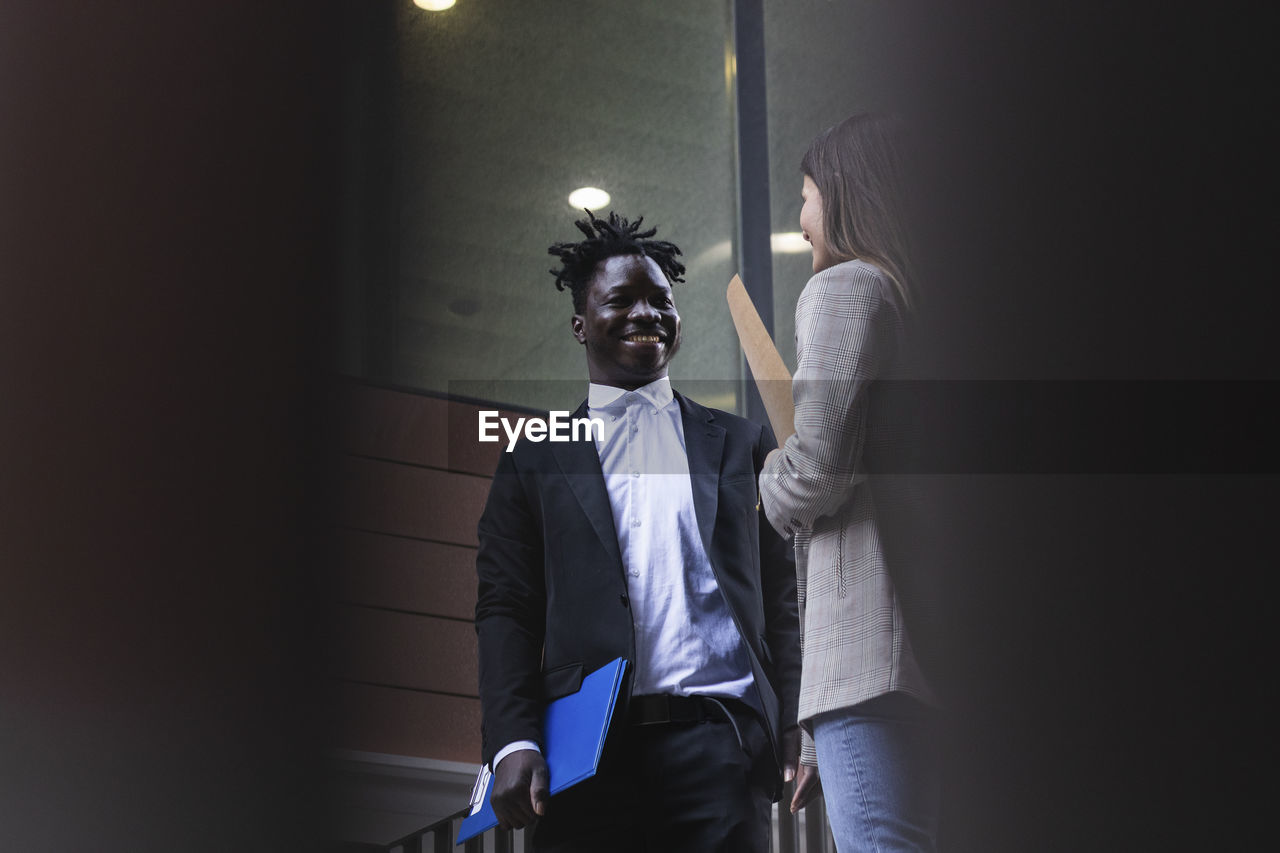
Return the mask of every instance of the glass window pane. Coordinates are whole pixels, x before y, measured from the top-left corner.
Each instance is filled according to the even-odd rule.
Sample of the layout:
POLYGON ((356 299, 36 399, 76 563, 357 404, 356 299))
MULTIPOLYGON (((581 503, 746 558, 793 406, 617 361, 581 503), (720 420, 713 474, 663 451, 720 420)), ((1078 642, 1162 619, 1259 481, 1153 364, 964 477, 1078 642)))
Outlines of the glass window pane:
POLYGON ((903 67, 903 55, 910 56, 910 45, 903 42, 906 16, 899 6, 862 0, 835 3, 828 0, 790 0, 786 3, 764 3, 770 168, 771 222, 774 236, 773 275, 775 339, 785 362, 791 370, 795 368, 794 309, 800 293, 812 273, 811 256, 806 243, 801 251, 787 252, 779 235, 798 233, 801 198, 800 160, 813 136, 856 112, 873 110, 898 111, 895 74, 903 67))
POLYGON ((734 130, 726 59, 730 27, 729 3, 656 2, 639 4, 620 0, 540 0, 536 3, 462 0, 445 12, 427 12, 403 0, 394 17, 395 84, 393 227, 392 304, 382 333, 392 335, 385 373, 362 365, 366 378, 538 408, 571 408, 585 395, 586 373, 582 349, 570 335, 571 297, 555 290, 549 244, 580 237, 572 222, 584 215, 566 200, 573 189, 586 186, 602 188, 612 196, 607 208, 632 218, 640 216, 683 249, 687 282, 674 288, 684 327, 684 345, 672 364, 672 378, 704 403, 734 409, 741 373, 739 352, 724 298, 724 287, 736 268, 732 248, 735 229, 734 130))

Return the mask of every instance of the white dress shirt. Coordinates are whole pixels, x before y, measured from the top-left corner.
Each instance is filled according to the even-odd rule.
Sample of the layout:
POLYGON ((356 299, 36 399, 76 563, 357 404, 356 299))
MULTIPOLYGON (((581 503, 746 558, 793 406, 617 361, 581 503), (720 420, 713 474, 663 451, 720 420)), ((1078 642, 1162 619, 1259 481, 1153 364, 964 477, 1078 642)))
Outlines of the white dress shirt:
MULTIPOLYGON (((737 698, 758 708, 748 654, 714 574, 699 533, 689 473, 680 406, 674 398, 669 379, 665 377, 633 391, 592 383, 589 388, 589 416, 604 421, 604 435, 595 439, 609 499, 627 583, 635 634, 636 659, 633 663, 633 694, 707 695, 737 698)), ((523 740, 506 746, 495 755, 494 768, 510 752, 537 746, 523 740)))

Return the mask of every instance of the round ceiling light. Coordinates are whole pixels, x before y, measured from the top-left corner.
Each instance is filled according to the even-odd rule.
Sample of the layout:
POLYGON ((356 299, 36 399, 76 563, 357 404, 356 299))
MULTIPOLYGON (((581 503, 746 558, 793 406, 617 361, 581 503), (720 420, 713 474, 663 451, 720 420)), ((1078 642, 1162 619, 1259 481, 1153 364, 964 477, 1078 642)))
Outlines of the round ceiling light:
POLYGON ((430 11, 442 11, 455 5, 456 0, 413 0, 414 4, 420 8, 430 11))
POLYGON ((774 253, 790 254, 795 253, 807 253, 812 248, 801 232, 784 232, 771 234, 771 248, 774 253))
POLYGON ((571 192, 568 197, 569 204, 576 209, 586 209, 596 211, 608 205, 611 199, 610 195, 605 191, 595 187, 582 187, 571 192))

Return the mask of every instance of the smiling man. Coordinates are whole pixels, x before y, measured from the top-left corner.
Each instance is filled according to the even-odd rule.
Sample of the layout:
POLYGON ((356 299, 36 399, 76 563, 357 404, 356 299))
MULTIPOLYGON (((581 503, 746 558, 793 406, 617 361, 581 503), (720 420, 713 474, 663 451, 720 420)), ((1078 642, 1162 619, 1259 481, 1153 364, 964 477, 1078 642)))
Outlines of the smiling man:
POLYGON ((768 851, 770 805, 794 770, 800 749, 796 716, 800 658, 794 568, 788 547, 760 515, 756 478, 775 440, 765 426, 705 407, 671 390, 667 366, 680 347, 681 325, 672 290, 684 272, 679 248, 613 213, 603 221, 590 214, 575 224, 587 239, 550 247, 563 266, 552 274, 573 296, 572 334, 585 350, 590 388, 574 417, 600 418, 606 429, 590 441, 542 443, 523 440, 501 458, 479 528, 477 609, 484 760, 494 771, 492 804, 502 827, 533 826, 533 848, 539 851, 768 851), (541 715, 546 702, 576 690, 583 676, 620 656, 630 664, 596 776, 551 798, 541 747, 541 715))

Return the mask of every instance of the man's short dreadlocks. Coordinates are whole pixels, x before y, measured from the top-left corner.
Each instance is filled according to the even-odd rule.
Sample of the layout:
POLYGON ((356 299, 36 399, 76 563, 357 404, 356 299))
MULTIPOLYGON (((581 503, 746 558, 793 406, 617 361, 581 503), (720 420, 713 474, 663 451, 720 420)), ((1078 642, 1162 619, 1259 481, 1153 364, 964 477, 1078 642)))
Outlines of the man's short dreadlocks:
POLYGON ((671 242, 650 239, 656 232, 656 227, 640 232, 643 216, 631 222, 611 211, 607 221, 597 218, 590 210, 586 210, 588 219, 575 221, 575 225, 588 239, 577 243, 557 243, 548 248, 548 252, 561 258, 562 268, 549 270, 556 278, 557 289, 564 290, 567 284, 571 292, 575 312, 581 313, 585 310, 586 290, 599 262, 616 255, 635 254, 651 258, 656 262, 671 283, 682 282, 685 266, 675 258, 683 253, 671 242))

